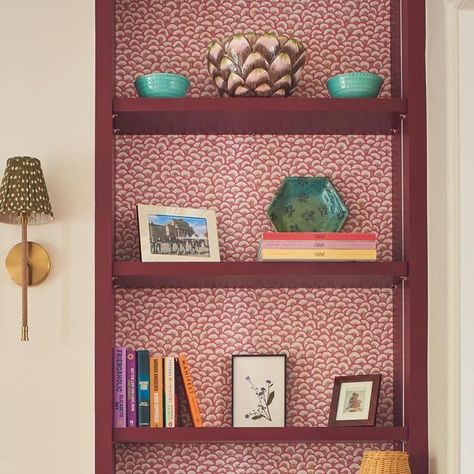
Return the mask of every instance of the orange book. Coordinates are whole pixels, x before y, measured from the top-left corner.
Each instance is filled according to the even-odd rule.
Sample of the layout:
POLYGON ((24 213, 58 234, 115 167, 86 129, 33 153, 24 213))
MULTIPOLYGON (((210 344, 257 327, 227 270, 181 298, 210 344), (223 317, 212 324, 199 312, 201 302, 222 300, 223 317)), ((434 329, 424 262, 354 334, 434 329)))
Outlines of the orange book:
POLYGON ((163 415, 164 411, 163 402, 163 357, 150 357, 150 427, 163 427, 163 415))
POLYGON ((183 355, 179 355, 178 360, 180 371, 181 376, 184 388, 190 411, 192 421, 194 427, 202 427, 203 423, 198 403, 197 402, 194 386, 190 375, 189 366, 187 362, 186 355, 182 354, 183 355))

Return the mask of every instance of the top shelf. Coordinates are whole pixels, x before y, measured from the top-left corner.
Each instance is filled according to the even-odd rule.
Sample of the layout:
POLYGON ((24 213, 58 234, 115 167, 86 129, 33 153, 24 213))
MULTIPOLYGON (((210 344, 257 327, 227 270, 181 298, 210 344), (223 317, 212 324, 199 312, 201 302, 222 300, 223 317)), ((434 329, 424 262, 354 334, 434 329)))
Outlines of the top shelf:
POLYGON ((406 115, 406 99, 318 99, 296 98, 200 98, 165 99, 131 98, 133 99, 115 99, 113 107, 115 133, 127 135, 212 134, 358 134, 388 134, 399 127, 402 115, 406 115))

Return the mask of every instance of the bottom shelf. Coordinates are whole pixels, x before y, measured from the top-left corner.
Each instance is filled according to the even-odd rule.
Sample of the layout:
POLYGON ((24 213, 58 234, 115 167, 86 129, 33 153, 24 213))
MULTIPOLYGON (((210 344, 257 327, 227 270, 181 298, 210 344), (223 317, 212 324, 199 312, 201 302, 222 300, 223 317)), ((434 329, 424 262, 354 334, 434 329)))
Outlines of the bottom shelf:
POLYGON ((309 443, 332 442, 391 441, 408 441, 408 429, 404 427, 296 427, 274 428, 234 428, 230 427, 216 428, 201 428, 184 427, 180 428, 117 428, 113 430, 113 438, 116 443, 158 443, 162 444, 175 443, 309 443))

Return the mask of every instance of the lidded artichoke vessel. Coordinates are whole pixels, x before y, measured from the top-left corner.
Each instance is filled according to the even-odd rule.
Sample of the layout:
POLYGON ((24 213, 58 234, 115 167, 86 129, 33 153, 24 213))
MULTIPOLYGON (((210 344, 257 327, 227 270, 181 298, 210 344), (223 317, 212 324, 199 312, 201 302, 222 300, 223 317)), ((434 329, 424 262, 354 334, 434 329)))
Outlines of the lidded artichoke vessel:
POLYGON ((273 33, 258 34, 252 33, 234 35, 222 41, 213 41, 210 45, 208 51, 208 70, 221 96, 244 97, 267 97, 271 96, 278 97, 288 96, 294 91, 301 76, 306 54, 306 48, 300 40, 284 35, 277 35, 273 33))

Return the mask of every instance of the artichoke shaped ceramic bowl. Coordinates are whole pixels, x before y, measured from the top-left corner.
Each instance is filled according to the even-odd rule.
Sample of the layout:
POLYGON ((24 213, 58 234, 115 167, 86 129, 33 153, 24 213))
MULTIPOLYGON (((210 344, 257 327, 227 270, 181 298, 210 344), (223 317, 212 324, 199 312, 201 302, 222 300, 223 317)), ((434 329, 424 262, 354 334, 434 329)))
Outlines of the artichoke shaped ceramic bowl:
POLYGON ((301 76, 307 50, 301 41, 284 35, 278 35, 271 33, 259 34, 249 33, 247 34, 236 34, 222 41, 213 41, 209 47, 208 54, 208 70, 221 96, 250 97, 288 96, 294 91, 301 76))
POLYGON ((341 229, 349 213, 347 208, 329 178, 323 177, 289 177, 284 179, 267 210, 267 214, 276 231, 281 232, 336 232, 341 229))

